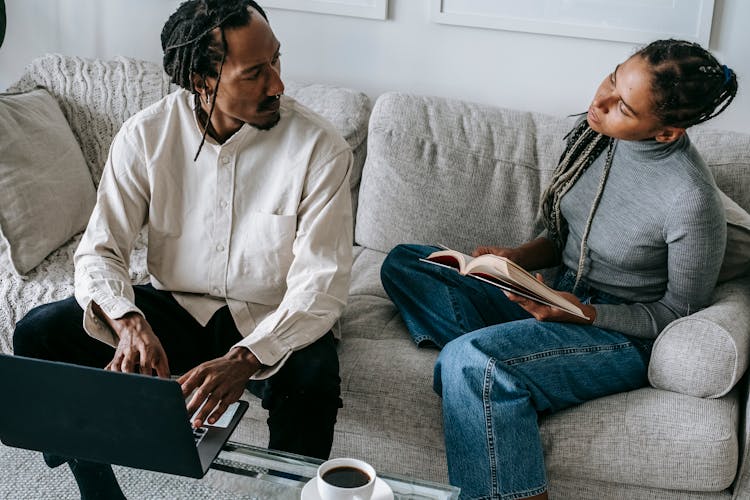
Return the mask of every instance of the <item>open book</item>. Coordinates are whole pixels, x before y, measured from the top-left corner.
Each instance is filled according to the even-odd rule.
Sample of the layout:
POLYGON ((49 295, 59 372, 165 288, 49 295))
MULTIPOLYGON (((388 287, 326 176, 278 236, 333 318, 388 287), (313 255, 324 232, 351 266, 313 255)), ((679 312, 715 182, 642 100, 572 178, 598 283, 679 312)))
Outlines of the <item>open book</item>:
POLYGON ((432 253, 421 261, 455 270, 461 274, 475 278, 498 287, 509 292, 525 297, 540 303, 561 309, 581 318, 588 319, 580 308, 563 297, 557 292, 538 280, 524 269, 507 258, 491 254, 485 254, 475 258, 449 248, 432 253))

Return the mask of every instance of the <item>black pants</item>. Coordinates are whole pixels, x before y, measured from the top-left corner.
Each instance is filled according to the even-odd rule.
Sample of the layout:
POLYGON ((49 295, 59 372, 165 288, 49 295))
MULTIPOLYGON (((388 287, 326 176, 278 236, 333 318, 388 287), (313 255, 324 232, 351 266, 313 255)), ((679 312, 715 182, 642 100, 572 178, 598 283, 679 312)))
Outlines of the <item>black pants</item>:
MULTIPOLYGON (((338 409, 342 406, 340 391, 339 365, 333 334, 329 332, 310 346, 293 353, 277 373, 268 379, 248 382, 247 387, 251 392, 262 399, 262 406, 269 411, 268 423, 270 434, 269 448, 325 459, 329 456, 338 409)), ((227 307, 218 310, 204 328, 175 301, 170 293, 157 290, 149 285, 135 286, 135 301, 161 342, 169 361, 171 374, 183 373, 203 362, 222 356, 241 338, 227 307)), ((14 351, 16 355, 103 368, 114 356, 113 348, 89 336, 83 329, 83 311, 73 297, 61 301, 39 306, 28 313, 16 326, 13 339, 14 351)))

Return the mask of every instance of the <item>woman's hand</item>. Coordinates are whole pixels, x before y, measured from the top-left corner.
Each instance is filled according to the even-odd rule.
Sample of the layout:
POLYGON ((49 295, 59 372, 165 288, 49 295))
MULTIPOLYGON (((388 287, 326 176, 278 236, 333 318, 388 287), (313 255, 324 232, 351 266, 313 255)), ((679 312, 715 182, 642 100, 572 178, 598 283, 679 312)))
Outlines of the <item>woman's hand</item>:
POLYGON ((518 257, 519 253, 520 253, 517 248, 502 247, 496 246, 479 246, 471 253, 472 257, 477 257, 481 255, 488 254, 492 254, 507 258, 515 262, 518 257))
MULTIPOLYGON (((537 321, 556 322, 561 322, 581 324, 593 324, 596 318, 596 310, 594 306, 581 303, 579 299, 573 294, 566 292, 556 291, 556 293, 581 309, 583 313, 588 319, 581 318, 556 307, 546 305, 516 294, 509 292, 504 292, 508 299, 516 303, 532 315, 537 321)), ((536 274, 537 281, 543 282, 542 274, 536 274)))
POLYGON ((537 238, 518 247, 479 246, 472 252, 472 256, 475 257, 485 254, 492 254, 507 258, 525 269, 530 270, 541 269, 557 265, 560 261, 553 244, 545 238, 537 238))

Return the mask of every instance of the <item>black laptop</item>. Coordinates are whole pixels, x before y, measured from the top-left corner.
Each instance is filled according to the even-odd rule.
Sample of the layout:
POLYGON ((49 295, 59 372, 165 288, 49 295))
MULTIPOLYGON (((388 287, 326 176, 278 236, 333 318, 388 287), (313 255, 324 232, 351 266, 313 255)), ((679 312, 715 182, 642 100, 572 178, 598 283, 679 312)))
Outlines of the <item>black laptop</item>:
POLYGON ((126 374, 62 363, 39 360, 16 356, 0 355, 0 397, 3 403, 0 413, 0 441, 9 446, 43 451, 69 457, 199 478, 203 477, 247 409, 248 402, 240 401, 230 407, 225 416, 212 426, 208 425, 196 430, 192 429, 180 385, 176 381, 135 374, 126 374))

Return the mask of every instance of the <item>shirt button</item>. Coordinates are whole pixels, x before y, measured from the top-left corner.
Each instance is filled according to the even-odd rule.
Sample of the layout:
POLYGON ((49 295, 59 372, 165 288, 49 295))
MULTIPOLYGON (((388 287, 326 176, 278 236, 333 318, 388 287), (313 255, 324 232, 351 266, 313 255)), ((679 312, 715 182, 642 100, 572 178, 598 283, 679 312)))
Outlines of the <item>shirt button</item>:
POLYGON ((228 203, 226 202, 228 201, 222 200, 220 203, 221 208, 226 208, 228 203))
POLYGON ((227 165, 230 161, 229 157, 225 156, 224 155, 221 159, 221 162, 225 165, 227 165))
POLYGON ((224 246, 222 244, 218 244, 216 247, 216 249, 218 252, 222 252, 224 250, 224 246))
POLYGON ((221 292, 222 291, 218 288, 214 288, 213 290, 214 294, 218 296, 221 292))

